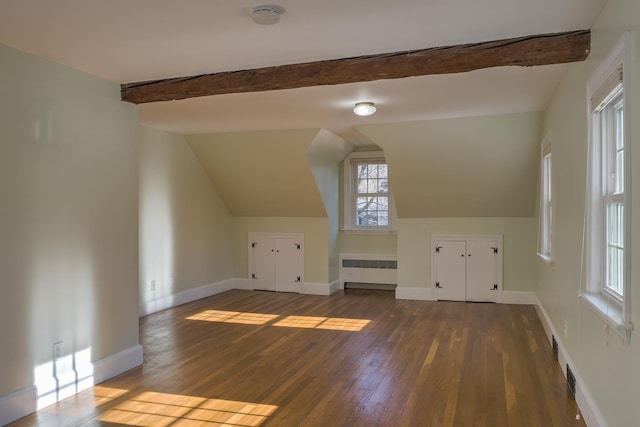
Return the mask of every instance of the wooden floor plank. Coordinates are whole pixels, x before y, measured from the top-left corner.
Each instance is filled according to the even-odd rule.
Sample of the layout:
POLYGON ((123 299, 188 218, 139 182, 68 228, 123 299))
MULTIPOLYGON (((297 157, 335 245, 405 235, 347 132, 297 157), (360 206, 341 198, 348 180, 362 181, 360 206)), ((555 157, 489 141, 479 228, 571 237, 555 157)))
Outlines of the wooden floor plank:
POLYGON ((297 426, 584 426, 584 421, 576 421, 577 407, 569 392, 533 306, 396 300, 390 291, 348 290, 329 297, 235 290, 140 318, 140 341, 144 348, 144 365, 10 425, 14 427, 37 426, 92 426, 107 425, 140 426, 297 426))

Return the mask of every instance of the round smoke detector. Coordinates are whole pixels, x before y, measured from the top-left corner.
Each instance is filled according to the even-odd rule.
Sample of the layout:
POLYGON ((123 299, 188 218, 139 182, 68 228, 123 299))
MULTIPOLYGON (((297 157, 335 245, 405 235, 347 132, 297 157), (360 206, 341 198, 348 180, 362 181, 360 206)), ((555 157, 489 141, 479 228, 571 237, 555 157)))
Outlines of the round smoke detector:
POLYGON ((280 15, 286 11, 283 7, 276 5, 262 5, 254 8, 251 13, 251 17, 254 22, 258 24, 265 25, 272 25, 278 23, 280 19, 280 15))

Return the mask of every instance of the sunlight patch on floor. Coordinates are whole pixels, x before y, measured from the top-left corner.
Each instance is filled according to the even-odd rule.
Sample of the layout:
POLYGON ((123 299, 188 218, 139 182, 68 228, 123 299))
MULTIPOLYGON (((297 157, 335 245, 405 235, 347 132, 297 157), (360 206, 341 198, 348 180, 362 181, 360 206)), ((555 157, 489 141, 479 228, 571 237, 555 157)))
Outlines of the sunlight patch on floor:
POLYGON ((218 399, 208 399, 199 397, 161 393, 148 391, 129 399, 101 415, 99 421, 131 426, 206 426, 255 427, 259 426, 278 409, 278 406, 218 399))
POLYGON ((227 311, 211 310, 206 310, 202 312, 186 318, 188 320, 195 320, 215 322, 234 323, 244 324, 261 325, 265 324, 279 316, 277 315, 255 313, 248 313, 227 311))
POLYGON ((352 331, 361 331, 366 325, 370 323, 370 320, 362 319, 338 318, 317 317, 301 316, 289 316, 275 323, 273 326, 301 328, 308 328, 329 330, 352 331))
MULTIPOLYGON (((283 318, 274 323, 273 326, 309 329, 316 329, 346 331, 360 331, 370 323, 370 320, 364 319, 340 318, 305 316, 300 316, 292 315, 283 318)), ((185 318, 189 320, 244 324, 259 325, 263 325, 275 320, 280 317, 279 315, 243 312, 212 310, 206 310, 185 318)))

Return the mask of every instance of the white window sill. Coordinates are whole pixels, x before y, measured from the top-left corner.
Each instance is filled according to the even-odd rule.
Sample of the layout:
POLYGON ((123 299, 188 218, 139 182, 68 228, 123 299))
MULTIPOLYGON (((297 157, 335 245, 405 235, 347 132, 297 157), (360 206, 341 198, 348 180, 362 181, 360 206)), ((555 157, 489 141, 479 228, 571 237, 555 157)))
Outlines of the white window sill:
POLYGON ((586 302, 588 307, 595 311, 602 319, 620 335, 624 338, 627 343, 630 341, 631 331, 633 330, 633 326, 631 322, 625 322, 623 318, 622 308, 619 302, 607 298, 600 293, 582 292, 579 295, 582 301, 586 302))
POLYGON ((541 253, 537 253, 538 257, 544 262, 547 264, 551 264, 552 265, 556 263, 554 261, 550 254, 541 253))
POLYGON ((364 228, 359 229, 342 229, 340 230, 346 234, 359 235, 357 234, 363 235, 370 234, 389 235, 393 235, 397 234, 397 230, 393 229, 378 229, 364 228))

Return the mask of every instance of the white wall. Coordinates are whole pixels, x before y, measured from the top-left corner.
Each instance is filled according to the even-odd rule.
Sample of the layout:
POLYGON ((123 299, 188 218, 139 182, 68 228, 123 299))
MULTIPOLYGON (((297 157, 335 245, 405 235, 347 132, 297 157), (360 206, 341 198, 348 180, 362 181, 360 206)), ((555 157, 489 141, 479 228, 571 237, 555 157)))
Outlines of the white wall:
POLYGON ((144 127, 141 131, 140 172, 140 280, 139 287, 141 303, 152 301, 214 283, 233 278, 233 270, 231 256, 231 216, 213 184, 183 136, 168 133, 144 127), (152 280, 156 285, 155 290, 150 289, 152 280))
POLYGON ((592 49, 587 63, 572 64, 557 91, 545 116, 544 133, 551 132, 552 137, 554 190, 554 267, 539 262, 539 285, 538 296, 559 335, 558 339, 566 349, 584 383, 578 385, 585 387, 593 397, 597 411, 601 413, 604 423, 612 427, 637 425, 640 418, 640 333, 640 242, 640 107, 640 3, 636 0, 609 0, 592 29, 592 49), (587 133, 586 83, 591 74, 626 30, 631 30, 631 51, 630 72, 625 76, 628 86, 625 96, 626 119, 631 123, 632 187, 633 210, 632 225, 633 232, 632 247, 632 320, 636 327, 632 334, 631 343, 627 345, 614 331, 608 331, 600 317, 576 297, 580 287, 582 240, 586 179, 587 133))
POLYGON ((0 398, 35 384, 34 368, 52 361, 52 343, 61 340, 63 356, 85 351, 92 363, 138 346, 138 128, 136 108, 119 100, 119 86, 0 45, 2 76, 0 80, 0 287, 0 398))

